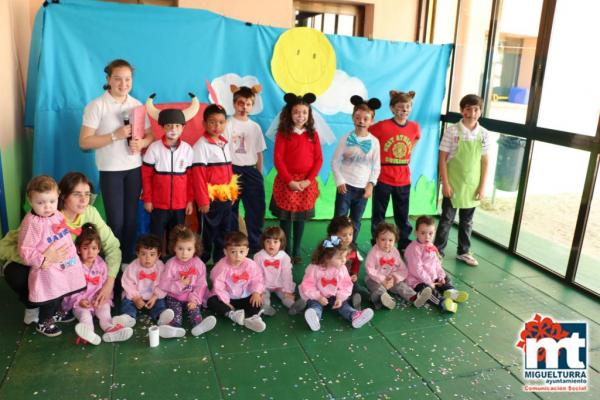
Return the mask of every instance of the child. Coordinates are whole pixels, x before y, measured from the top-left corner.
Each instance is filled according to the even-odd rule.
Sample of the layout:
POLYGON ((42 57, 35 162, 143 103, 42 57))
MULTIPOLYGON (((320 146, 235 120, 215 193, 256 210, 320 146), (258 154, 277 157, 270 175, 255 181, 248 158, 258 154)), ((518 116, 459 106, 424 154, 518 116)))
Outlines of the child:
POLYGON ((94 332, 93 318, 94 314, 98 318, 101 329, 105 332, 101 339, 106 342, 119 342, 128 340, 133 334, 132 328, 114 322, 111 317, 112 298, 96 306, 93 305, 94 297, 104 284, 107 278, 107 265, 99 255, 101 248, 101 241, 100 236, 94 224, 87 223, 82 226, 81 234, 76 239, 77 251, 83 265, 87 284, 86 290, 72 295, 65 298, 62 305, 64 310, 73 310, 78 322, 75 327, 75 331, 78 335, 77 344, 84 343, 90 343, 94 345, 100 345, 101 337, 94 332))
POLYGON ((271 293, 274 292, 279 298, 285 307, 289 308, 289 315, 295 315, 305 308, 305 303, 301 298, 295 301, 294 291, 296 286, 293 281, 291 260, 284 250, 286 243, 285 234, 281 228, 277 227, 270 227, 263 232, 261 239, 263 249, 254 255, 254 260, 258 266, 262 268, 266 289, 264 295, 264 299, 263 310, 265 315, 270 316, 274 315, 276 311, 271 305, 271 293))
POLYGON ((337 310, 341 316, 352 324, 353 328, 359 328, 371 320, 373 316, 373 310, 369 308, 362 310, 356 310, 349 304, 348 299, 352 292, 352 281, 345 266, 345 251, 342 247, 342 240, 336 236, 331 236, 321 242, 313 253, 311 263, 306 269, 300 288, 300 294, 307 302, 307 308, 305 312, 305 319, 311 330, 317 332, 320 328, 320 320, 322 316, 323 307, 329 305, 333 310, 337 310))
POLYGON ((53 178, 43 175, 33 178, 27 185, 27 196, 32 209, 25 217, 21 224, 18 243, 19 254, 25 265, 31 266, 28 277, 29 299, 32 306, 39 307, 39 321, 36 328, 38 332, 46 336, 53 337, 63 333, 54 322, 67 322, 63 315, 58 314, 63 297, 86 289, 86 282, 83 269, 64 218, 63 214, 57 211, 59 193, 57 185, 53 178))
POLYGON ((356 309, 361 309, 362 294, 369 294, 368 290, 361 285, 358 280, 362 258, 359 254, 353 239, 354 229, 354 223, 348 216, 336 216, 329 224, 327 230, 328 235, 332 236, 336 236, 340 238, 342 242, 342 249, 346 251, 346 262, 345 264, 353 284, 352 293, 352 306, 356 309))
POLYGON ((484 195, 488 163, 488 131, 477 123, 481 113, 483 101, 478 95, 470 94, 461 99, 460 104, 461 113, 463 117, 457 124, 451 125, 447 128, 440 143, 439 168, 443 194, 442 209, 437 232, 434 243, 443 257, 450 230, 458 208, 459 212, 458 245, 456 258, 471 266, 477 266, 478 262, 470 252, 470 240, 475 209, 479 204, 484 195))
POLYGON ((422 216, 417 219, 415 226, 417 239, 412 242, 406 249, 405 256, 408 267, 407 284, 417 290, 424 290, 428 288, 432 289, 433 295, 430 300, 434 304, 438 305, 444 310, 455 313, 458 307, 457 303, 462 303, 468 299, 468 293, 456 290, 451 281, 450 277, 446 275, 439 258, 437 247, 432 244, 433 239, 435 235, 435 224, 432 218, 426 216, 422 216))
POLYGON ((161 139, 154 142, 149 146, 143 158, 142 173, 142 181, 143 187, 142 198, 145 210, 151 214, 150 232, 159 237, 162 243, 166 243, 165 234, 171 231, 174 226, 185 222, 185 215, 190 215, 193 211, 193 194, 191 174, 193 155, 192 146, 181 140, 184 124, 195 116, 199 108, 198 100, 191 93, 192 99, 191 106, 184 110, 174 109, 158 110, 153 103, 154 94, 149 97, 146 103, 147 113, 158 122, 165 134, 161 139))
POLYGON ((314 94, 308 93, 301 97, 288 92, 284 97, 286 103, 281 112, 279 125, 275 140, 274 163, 277 173, 273 186, 273 191, 270 206, 271 212, 278 218, 288 240, 287 253, 292 255, 293 263, 301 263, 301 243, 305 221, 315 216, 314 206, 319 193, 316 177, 321 167, 323 159, 318 133, 314 130, 314 122, 310 105, 316 98, 314 94))
POLYGON ((230 231, 232 203, 236 201, 238 194, 237 176, 233 174, 230 151, 228 142, 222 135, 226 125, 226 112, 220 105, 212 104, 205 108, 203 116, 206 133, 194 144, 193 149, 194 154, 192 171, 193 181, 192 181, 196 203, 201 213, 201 232, 204 251, 201 257, 203 262, 207 263, 212 257, 213 263, 223 258, 223 244, 225 234, 230 231))
POLYGON ((122 277, 123 296, 121 302, 121 309, 122 315, 113 318, 113 322, 120 322, 125 326, 134 327, 138 310, 148 310, 150 317, 159 325, 159 333, 162 338, 182 337, 186 334, 184 329, 168 325, 174 319, 174 312, 166 307, 164 298, 166 294, 159 286, 165 266, 160 259, 161 240, 155 235, 149 234, 139 238, 136 247, 137 259, 128 265, 122 277))
POLYGON ((169 325, 181 329, 183 317, 183 308, 187 310, 189 319, 193 327, 191 331, 193 336, 198 336, 211 330, 216 326, 216 320, 214 316, 209 316, 203 319, 200 311, 207 289, 205 264, 197 256, 202 251, 199 236, 183 225, 178 225, 170 232, 169 248, 175 255, 167 261, 164 271, 161 276, 159 286, 166 294, 165 300, 166 306, 174 311, 174 317, 169 325))
POLYGON ((415 146, 420 138, 420 128, 418 123, 408 120, 415 92, 411 91, 407 93, 391 90, 390 95, 390 109, 395 117, 380 122, 370 127, 369 131, 378 139, 380 146, 382 167, 377 184, 374 189, 372 205, 372 245, 376 239, 375 231, 380 222, 384 221, 390 197, 391 195, 395 222, 400 232, 398 242, 399 249, 402 253, 410 242, 409 236, 412 230, 408 219, 410 190, 411 184, 409 163, 415 146))
POLYGON ((243 233, 234 231, 227 234, 225 241, 225 257, 218 262, 211 271, 210 277, 213 285, 212 291, 207 303, 208 307, 218 314, 226 316, 236 323, 256 332, 262 332, 266 329, 266 325, 260 316, 261 308, 263 304, 263 293, 265 289, 263 274, 259 266, 252 260, 246 257, 249 250, 248 238, 243 233))
POLYGON ((368 200, 371 196, 381 169, 380 162, 380 150, 379 142, 367 131, 375 116, 375 110, 380 108, 381 104, 379 100, 375 98, 365 101, 359 96, 354 95, 350 100, 354 107, 352 118, 355 127, 353 131, 341 138, 332 158, 332 168, 337 188, 334 216, 338 216, 350 214, 355 230, 353 237, 354 244, 360 231, 362 217, 368 200))
POLYGON ((407 301, 414 303, 415 307, 421 307, 430 299, 432 292, 431 288, 425 287, 417 293, 405 280, 408 274, 408 271, 400 256, 399 252, 395 245, 398 238, 398 230, 394 225, 383 222, 376 227, 375 234, 376 243, 369 252, 366 259, 366 273, 365 282, 371 294, 370 297, 371 301, 378 307, 384 306, 389 309, 394 309, 396 305, 396 301, 388 292, 399 295, 407 301))
MULTIPOLYGON (((261 128, 257 123, 249 119, 249 115, 254 105, 255 97, 262 89, 259 84, 251 87, 231 85, 230 89, 233 93, 233 100, 235 112, 232 118, 229 118, 225 131, 225 136, 231 145, 233 172, 238 175, 241 189, 240 200, 244 204, 245 214, 244 218, 250 246, 250 254, 254 254, 261 249, 260 236, 263 228, 265 209, 265 194, 263 178, 263 151, 267 149, 261 128)), ((232 210, 232 222, 231 231, 239 231, 239 202, 234 202, 232 210)))

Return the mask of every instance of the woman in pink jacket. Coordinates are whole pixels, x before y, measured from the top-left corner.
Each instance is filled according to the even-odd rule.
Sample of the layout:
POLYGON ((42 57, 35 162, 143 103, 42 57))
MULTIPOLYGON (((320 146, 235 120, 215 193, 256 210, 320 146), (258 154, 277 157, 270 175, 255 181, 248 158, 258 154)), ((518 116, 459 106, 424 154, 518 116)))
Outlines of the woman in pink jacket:
POLYGON ((443 269, 438 254, 438 249, 432 244, 435 236, 435 223, 432 218, 425 216, 420 216, 415 223, 416 229, 416 235, 417 239, 411 242, 405 251, 405 258, 408 268, 407 284, 417 291, 431 288, 432 294, 430 301, 434 304, 438 306, 443 310, 454 313, 457 311, 458 307, 457 303, 465 302, 468 298, 468 293, 456 290, 452 283, 450 278, 443 269))
POLYGON ((316 331, 320 330, 320 322, 324 307, 329 305, 333 310, 337 310, 342 317, 351 323, 354 328, 360 328, 373 318, 373 310, 369 308, 362 310, 355 310, 348 301, 352 292, 353 284, 345 264, 346 251, 342 247, 342 240, 336 236, 331 236, 319 243, 312 256, 311 264, 307 266, 299 291, 302 298, 307 301, 307 308, 305 312, 305 319, 311 330, 316 331))

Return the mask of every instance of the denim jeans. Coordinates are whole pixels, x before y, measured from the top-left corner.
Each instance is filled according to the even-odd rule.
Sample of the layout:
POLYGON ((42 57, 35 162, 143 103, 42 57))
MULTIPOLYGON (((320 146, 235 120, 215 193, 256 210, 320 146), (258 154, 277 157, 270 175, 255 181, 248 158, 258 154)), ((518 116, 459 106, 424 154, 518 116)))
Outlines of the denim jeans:
POLYGON ((390 197, 391 195, 395 224, 397 225, 400 235, 398 243, 399 249, 403 251, 411 242, 409 238, 412 228, 408 220, 409 210, 410 185, 400 186, 393 186, 378 182, 374 189, 372 204, 372 240, 375 241, 375 230, 378 224, 385 220, 385 214, 387 210, 390 197))
MULTIPOLYGON (((448 240, 449 233, 456 215, 457 209, 452 207, 451 199, 444 197, 442 201, 442 213, 441 213, 435 239, 434 244, 442 255, 445 255, 445 250, 448 240)), ((457 255, 468 253, 471 245, 470 238, 472 233, 473 219, 475 208, 470 208, 466 209, 458 209, 459 219, 457 255)))
MULTIPOLYGON (((342 303, 341 307, 336 310, 344 319, 351 322, 352 320, 352 316, 357 310, 353 308, 347 300, 342 303)), ((314 309, 319 319, 322 319, 323 307, 318 301, 314 300, 307 300, 307 309, 310 308, 314 309)), ((328 297, 328 306, 332 307, 336 301, 336 297, 328 297)))
MULTIPOLYGON (((130 316, 135 319, 137 315, 138 311, 143 311, 137 309, 133 301, 127 298, 123 298, 121 301, 121 313, 126 314, 130 316)), ((157 299, 155 303, 153 308, 149 310, 149 315, 154 321, 158 320, 160 315, 166 308, 164 299, 157 299)))
POLYGON ((350 218, 354 225, 355 230, 353 240, 354 244, 360 231, 362 217, 367 203, 367 199, 363 197, 365 192, 364 188, 358 188, 348 185, 346 185, 347 192, 344 194, 336 193, 334 216, 344 216, 350 214, 350 218))

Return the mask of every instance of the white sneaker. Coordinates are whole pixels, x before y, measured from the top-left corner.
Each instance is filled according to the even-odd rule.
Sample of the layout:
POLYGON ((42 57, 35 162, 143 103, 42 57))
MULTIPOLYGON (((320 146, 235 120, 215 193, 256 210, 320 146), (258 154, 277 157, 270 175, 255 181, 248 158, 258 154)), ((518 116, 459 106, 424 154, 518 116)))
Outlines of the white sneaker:
POLYGON ((429 299, 430 299, 432 295, 432 291, 431 287, 426 287, 421 290, 421 291, 417 293, 416 298, 414 302, 415 307, 419 308, 426 304, 429 299))
POLYGON ((127 327, 131 328, 135 326, 136 322, 136 319, 127 314, 123 314, 116 316, 112 317, 112 324, 115 325, 122 325, 123 327, 127 327))
POLYGON ((384 306, 389 309, 395 309, 396 305, 396 301, 386 291, 381 295, 380 300, 383 305, 384 306))
POLYGON ((98 345, 102 342, 100 336, 95 333, 93 328, 88 325, 82 323, 78 323, 75 327, 75 331, 78 336, 89 343, 94 345, 98 345))
POLYGON ((174 311, 170 309, 165 309, 159 316, 157 323, 157 325, 161 326, 162 325, 168 325, 174 318, 174 311))
POLYGON ((198 336, 211 330, 216 326, 216 318, 213 316, 209 316, 205 318, 204 318, 201 322, 192 328, 191 332, 193 336, 198 336))
POLYGON ((305 311, 304 316, 306 321, 312 331, 316 331, 320 330, 320 319, 317 314, 315 310, 311 308, 309 308, 305 311))
POLYGON ((186 333, 185 329, 179 327, 175 327, 170 325, 160 325, 159 328, 159 336, 162 338, 173 338, 184 337, 186 333))
POLYGON ((245 313, 243 309, 239 309, 241 310, 236 310, 228 312, 227 315, 231 320, 239 325, 244 325, 245 315, 245 313))
POLYGON ((259 315, 254 315, 252 316, 244 319, 243 324, 245 327, 255 332, 262 332, 266 329, 266 325, 265 323, 259 315))
POLYGON ((456 259, 460 260, 466 263, 467 265, 472 266, 476 266, 479 264, 478 262, 471 253, 463 253, 465 254, 458 255, 457 254, 456 259))
POLYGON ((352 319, 352 324, 353 328, 359 328, 366 324, 367 323, 372 319, 374 314, 372 309, 370 308, 366 308, 366 309, 359 311, 357 311, 353 314, 352 319))
POLYGON ((28 309, 30 308, 25 308, 24 318, 23 320, 26 325, 29 325, 33 323, 38 323, 39 321, 39 308, 34 308, 28 309))
POLYGON ((117 324, 107 331, 106 331, 102 337, 103 342, 118 342, 125 341, 131 338, 133 334, 133 330, 129 327, 125 327, 119 324, 117 324))

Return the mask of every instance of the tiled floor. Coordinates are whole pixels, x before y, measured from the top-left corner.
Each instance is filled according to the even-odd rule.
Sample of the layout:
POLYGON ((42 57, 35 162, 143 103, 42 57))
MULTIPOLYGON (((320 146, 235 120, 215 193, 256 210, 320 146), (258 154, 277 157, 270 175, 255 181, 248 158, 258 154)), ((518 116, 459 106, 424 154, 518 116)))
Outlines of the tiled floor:
MULTIPOLYGON (((472 268, 454 261, 453 244, 449 246, 445 266, 459 288, 470 292, 470 301, 461 305, 456 315, 441 314, 437 309, 418 309, 401 304, 394 311, 377 311, 372 323, 356 331, 335 314, 326 313, 321 332, 311 333, 301 316, 291 317, 282 311, 267 320, 268 329, 262 334, 251 333, 221 318, 215 330, 203 337, 161 341, 160 347, 151 350, 147 345, 146 321, 139 322, 131 341, 118 345, 76 346, 73 324, 65 325, 63 335, 53 339, 43 337, 21 323, 22 308, 4 281, 0 278, 0 366, 3 370, 0 385, 0 399, 286 399, 441 399, 600 398, 600 341, 593 339, 600 337, 600 303, 569 288, 494 248, 475 240, 474 250, 480 261, 480 267, 472 268), (582 394, 525 393, 521 389, 521 354, 515 343, 525 320, 529 320, 535 312, 566 320, 587 320, 590 328, 590 391, 582 394)), ((316 222, 308 224, 304 242, 307 256, 315 238, 323 236, 325 223, 316 222)), ((362 249, 367 250, 367 223, 359 242, 362 249)), ((301 279, 303 269, 297 268, 295 277, 301 279)))

